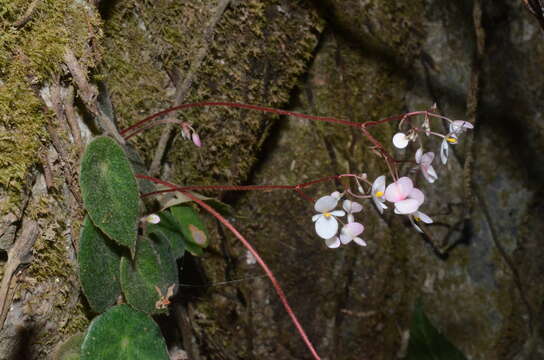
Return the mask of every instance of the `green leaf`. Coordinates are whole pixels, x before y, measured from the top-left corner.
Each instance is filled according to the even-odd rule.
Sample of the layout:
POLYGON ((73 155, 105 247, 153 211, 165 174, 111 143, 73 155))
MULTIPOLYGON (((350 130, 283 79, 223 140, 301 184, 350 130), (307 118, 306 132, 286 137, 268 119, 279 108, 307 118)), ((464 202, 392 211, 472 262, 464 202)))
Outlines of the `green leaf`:
POLYGON ((418 301, 415 308, 410 329, 410 338, 408 346, 406 360, 466 360, 464 354, 449 341, 444 335, 440 334, 436 328, 431 323, 423 311, 422 301, 418 301))
POLYGON ((159 233, 154 233, 151 238, 141 237, 138 242, 134 261, 124 256, 121 261, 121 286, 126 299, 129 304, 135 308, 150 314, 162 313, 166 311, 166 304, 161 305, 161 301, 165 301, 174 294, 179 282, 177 265, 167 239, 159 233))
POLYGON ((52 360, 80 360, 80 350, 84 337, 84 333, 78 333, 73 335, 64 342, 61 345, 57 347, 52 356, 52 360))
POLYGON ((88 216, 86 216, 82 227, 79 243, 78 260, 79 264, 80 280, 83 291, 91 307, 95 312, 100 313, 115 302, 121 291, 119 279, 120 249, 97 228, 94 225, 88 216))
POLYGON ((139 196, 137 184, 130 164, 122 148, 112 139, 108 137, 97 137, 87 147, 81 165, 80 183, 85 207, 93 223, 109 237, 121 245, 126 246, 133 252, 137 236, 137 229, 139 218, 139 196))
POLYGON ((174 258, 177 259, 181 258, 184 254, 185 250, 184 239, 180 229, 180 225, 178 224, 176 219, 168 211, 164 211, 157 214, 160 218, 160 222, 156 224, 147 224, 147 234, 159 233, 168 239, 169 244, 171 248, 174 258))
MULTIPOLYGON (((173 192, 160 196, 158 199, 162 206, 162 211, 174 206, 181 205, 194 201, 182 193, 178 192, 173 192)), ((224 203, 217 199, 208 197, 198 193, 194 192, 189 192, 194 196, 203 201, 212 207, 216 210, 221 214, 225 216, 231 216, 233 213, 231 208, 229 204, 224 203)), ((158 187, 160 190, 164 190, 169 189, 168 187, 159 185, 158 187)))
POLYGON ((187 241, 202 248, 207 247, 209 242, 207 233, 204 225, 200 219, 197 212, 191 206, 174 206, 170 208, 172 214, 181 226, 182 233, 187 241))
POLYGON ((81 349, 81 360, 170 360, 164 339, 157 324, 146 314, 131 308, 123 304, 112 308, 92 321, 86 334, 81 349))

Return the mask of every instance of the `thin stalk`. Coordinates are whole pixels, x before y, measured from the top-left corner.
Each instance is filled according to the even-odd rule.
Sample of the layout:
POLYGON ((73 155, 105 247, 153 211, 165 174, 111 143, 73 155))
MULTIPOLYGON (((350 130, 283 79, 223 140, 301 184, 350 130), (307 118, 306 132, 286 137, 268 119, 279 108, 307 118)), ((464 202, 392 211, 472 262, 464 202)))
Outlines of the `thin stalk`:
POLYGON ((315 360, 320 360, 320 358, 301 325, 288 302, 284 292, 273 273, 266 264, 257 252, 251 245, 238 231, 231 223, 203 201, 191 193, 175 185, 159 179, 143 175, 137 174, 136 177, 141 179, 145 179, 158 184, 166 186, 173 190, 179 191, 184 195, 194 201, 217 219, 239 239, 246 248, 255 258, 270 280, 285 309, 310 352, 315 360))

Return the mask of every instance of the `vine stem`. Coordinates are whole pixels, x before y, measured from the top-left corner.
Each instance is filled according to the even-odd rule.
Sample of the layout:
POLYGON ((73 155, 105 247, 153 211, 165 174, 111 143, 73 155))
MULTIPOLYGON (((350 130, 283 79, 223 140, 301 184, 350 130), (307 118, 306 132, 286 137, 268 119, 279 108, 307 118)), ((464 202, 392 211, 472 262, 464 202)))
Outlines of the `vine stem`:
POLYGON ((160 190, 142 194, 142 197, 177 191, 211 190, 232 191, 250 191, 261 190, 265 191, 270 190, 293 190, 297 191, 304 188, 320 183, 328 181, 335 180, 346 177, 351 177, 358 178, 358 175, 352 174, 341 174, 339 175, 334 175, 321 178, 296 185, 219 185, 206 185, 184 186, 177 186, 177 187, 164 190, 160 190))
POLYGON ((239 232, 231 223, 203 201, 188 191, 182 188, 168 182, 159 179, 144 175, 136 174, 136 178, 145 179, 155 183, 163 185, 173 190, 178 191, 192 200, 207 211, 218 220, 241 241, 246 248, 255 258, 270 280, 285 309, 303 340, 315 360, 321 360, 315 349, 297 318, 288 302, 284 292, 273 273, 258 253, 244 237, 239 232))
POLYGON ((331 117, 326 117, 310 115, 267 107, 255 105, 227 102, 200 102, 185 104, 169 108, 149 116, 120 131, 120 134, 124 136, 128 132, 147 122, 171 112, 188 108, 209 106, 228 107, 254 110, 290 116, 312 120, 335 123, 359 128, 361 127, 361 123, 344 120, 331 117))

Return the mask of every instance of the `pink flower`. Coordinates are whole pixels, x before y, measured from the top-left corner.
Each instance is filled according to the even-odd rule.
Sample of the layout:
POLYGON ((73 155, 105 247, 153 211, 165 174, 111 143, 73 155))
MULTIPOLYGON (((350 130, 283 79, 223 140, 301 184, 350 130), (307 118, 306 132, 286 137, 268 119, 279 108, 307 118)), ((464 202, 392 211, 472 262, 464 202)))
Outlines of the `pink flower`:
POLYGON ((202 145, 199 135, 195 132, 193 132, 191 137, 193 142, 197 147, 201 147, 202 145))
POLYGON ((437 174, 431 164, 434 158, 435 154, 432 152, 428 152, 423 155, 423 149, 419 148, 416 152, 415 156, 416 162, 419 165, 423 175, 429 183, 434 183, 438 178, 437 174))
POLYGON ((424 202, 424 195, 418 188, 414 188, 412 180, 407 177, 402 177, 395 182, 387 186, 385 193, 386 200, 394 203, 395 207, 395 213, 400 214, 410 214, 416 212, 421 204, 424 202))
POLYGON ((347 244, 353 240, 357 244, 361 246, 367 246, 366 242, 362 238, 358 237, 364 230, 364 226, 362 224, 355 222, 351 222, 345 225, 344 225, 340 233, 339 237, 342 244, 347 244))

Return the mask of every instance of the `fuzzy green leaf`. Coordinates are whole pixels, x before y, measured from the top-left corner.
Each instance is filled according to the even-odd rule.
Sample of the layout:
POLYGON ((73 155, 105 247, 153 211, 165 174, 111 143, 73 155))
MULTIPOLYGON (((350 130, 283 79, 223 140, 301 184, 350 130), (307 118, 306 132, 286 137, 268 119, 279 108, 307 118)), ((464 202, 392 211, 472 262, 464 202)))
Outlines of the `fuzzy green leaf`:
POLYGON ((174 206, 170 208, 172 214, 181 226, 181 231, 185 238, 185 240, 199 247, 204 248, 208 246, 209 241, 206 229, 197 212, 191 206, 174 206))
POLYGON ((83 291, 91 307, 95 312, 100 313, 115 302, 121 291, 119 280, 120 249, 96 227, 94 225, 88 216, 86 216, 83 225, 80 236, 78 258, 80 275, 80 280, 83 291))
POLYGON ((168 239, 169 244, 171 248, 174 258, 177 259, 183 257, 185 250, 184 239, 180 229, 180 225, 178 224, 176 219, 168 211, 164 211, 157 214, 160 218, 160 222, 156 224, 147 224, 147 234, 159 233, 168 239))
POLYGON ((137 229, 139 218, 139 196, 137 184, 131 166, 123 149, 112 139, 108 137, 97 137, 87 147, 81 163, 81 169, 80 182, 84 204, 87 211, 94 224, 109 237, 121 245, 128 247, 133 253, 137 235, 137 229))
POLYGON ((81 348, 81 360, 169 360, 166 344, 158 326, 149 316, 126 305, 117 305, 93 320, 90 325, 81 348))
POLYGON ((179 280, 177 265, 167 239, 161 233, 155 233, 149 238, 141 237, 138 241, 135 258, 132 260, 124 256, 121 261, 121 283, 122 289, 128 303, 135 308, 150 314, 162 313, 166 311, 166 302, 163 306, 160 301, 165 301, 176 292, 179 280))
POLYGON ((457 348, 443 335, 435 328, 424 313, 421 301, 417 301, 410 330, 410 338, 407 351, 407 356, 403 359, 408 360, 467 360, 461 351, 457 348))

